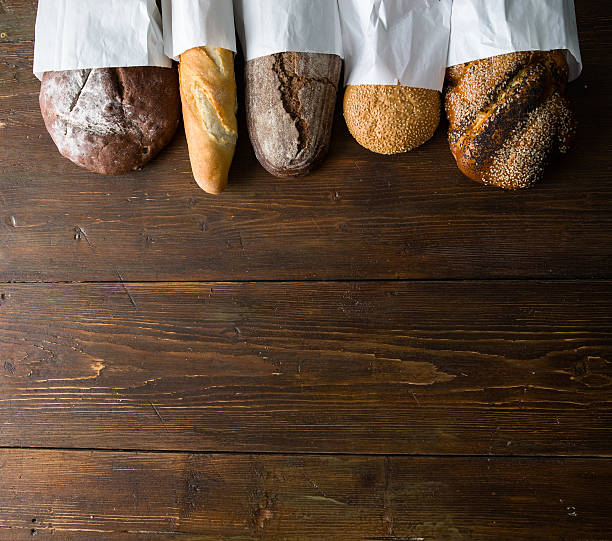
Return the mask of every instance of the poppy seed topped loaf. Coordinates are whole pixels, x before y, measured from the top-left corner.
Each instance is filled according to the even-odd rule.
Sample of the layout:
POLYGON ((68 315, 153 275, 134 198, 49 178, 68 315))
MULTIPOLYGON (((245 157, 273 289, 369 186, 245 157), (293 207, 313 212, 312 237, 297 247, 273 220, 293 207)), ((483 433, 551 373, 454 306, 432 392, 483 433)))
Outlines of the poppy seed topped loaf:
POLYGON ((507 189, 529 188, 542 177, 546 166, 555 155, 566 153, 574 140, 576 132, 576 122, 565 95, 568 78, 568 66, 563 51, 545 52, 516 52, 451 67, 447 71, 447 79, 450 85, 446 94, 446 110, 449 123, 449 143, 460 170, 473 180, 507 189))

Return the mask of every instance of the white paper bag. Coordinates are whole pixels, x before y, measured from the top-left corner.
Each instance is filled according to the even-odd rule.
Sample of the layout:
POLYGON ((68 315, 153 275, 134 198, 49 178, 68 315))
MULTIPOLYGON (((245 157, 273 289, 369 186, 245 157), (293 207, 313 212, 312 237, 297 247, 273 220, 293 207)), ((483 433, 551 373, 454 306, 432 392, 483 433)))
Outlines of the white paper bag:
POLYGON ((162 0, 163 27, 164 35, 165 51, 168 56, 177 60, 182 53, 191 48, 202 46, 209 46, 223 48, 236 52, 236 45, 234 19, 232 0, 162 0))
POLYGON ((234 0, 235 5, 236 25, 242 44, 246 60, 288 51, 334 54, 342 57, 342 42, 337 0, 234 0))
POLYGON ((171 60, 164 54, 160 14, 154 0, 39 0, 35 31, 34 72, 39 79, 45 71, 54 71, 111 67, 148 66, 171 67, 171 60))
POLYGON ((452 14, 448 66, 518 51, 566 49, 571 81, 580 75, 582 68, 574 4, 574 0, 454 0, 452 14))
POLYGON ((345 60, 345 85, 367 84, 394 85, 399 83, 405 86, 431 89, 441 91, 443 86, 448 49, 452 0, 339 0, 345 60))

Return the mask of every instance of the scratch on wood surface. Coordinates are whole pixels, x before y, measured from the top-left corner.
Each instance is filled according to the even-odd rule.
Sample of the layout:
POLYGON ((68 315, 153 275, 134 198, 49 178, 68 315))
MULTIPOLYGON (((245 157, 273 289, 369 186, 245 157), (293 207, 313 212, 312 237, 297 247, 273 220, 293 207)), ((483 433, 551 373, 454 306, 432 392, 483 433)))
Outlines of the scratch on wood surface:
POLYGON ((425 537, 403 537, 387 536, 385 537, 379 537, 367 538, 366 541, 425 541, 425 537))
MULTIPOLYGON (((23 43, 34 43, 34 39, 30 38, 6 39, 9 37, 5 35, 3 38, 0 34, 0 38, 2 38, 2 43, 8 44, 23 43)), ((37 93, 38 92, 34 92, 32 93, 28 93, 24 95, 32 95, 37 93)))
POLYGON ((322 496, 304 496, 305 498, 313 500, 324 501, 329 501, 341 505, 349 505, 345 502, 342 502, 328 496, 313 480, 306 476, 307 481, 315 488, 319 491, 322 496))
POLYGON ((131 303, 134 307, 138 308, 138 307, 134 299, 127 288, 124 282, 124 280, 119 271, 115 266, 115 271, 120 281, 121 285, 123 289, 127 295, 131 303))
POLYGON ((165 421, 152 401, 149 401, 149 402, 153 409, 156 415, 160 420, 166 432, 168 432, 168 430, 165 421))
POLYGON ((85 231, 82 227, 76 225, 75 230, 75 240, 80 240, 78 239, 84 238, 86 241, 89 247, 93 249, 93 245, 85 231))
POLYGON ((315 501, 319 501, 330 502, 335 504, 342 505, 346 506, 347 504, 344 502, 339 501, 333 498, 331 498, 323 496, 315 496, 306 495, 304 498, 315 501))
POLYGON ((418 407, 420 407, 420 403, 416 396, 416 395, 412 390, 411 393, 418 407))
POLYGON ((70 528, 59 526, 54 526, 51 528, 41 528, 39 527, 34 530, 38 531, 43 532, 50 530, 52 534, 59 531, 66 532, 84 532, 107 533, 112 533, 114 530, 107 530, 88 528, 70 528))
POLYGON ((125 532, 129 534, 152 535, 190 535, 186 532, 174 531, 163 531, 143 530, 128 530, 125 532))

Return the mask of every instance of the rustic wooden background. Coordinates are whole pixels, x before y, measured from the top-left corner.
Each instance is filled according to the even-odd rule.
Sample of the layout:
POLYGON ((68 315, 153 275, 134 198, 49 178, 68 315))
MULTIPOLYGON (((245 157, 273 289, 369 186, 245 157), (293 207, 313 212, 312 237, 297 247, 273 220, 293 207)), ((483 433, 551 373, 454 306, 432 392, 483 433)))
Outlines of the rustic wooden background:
POLYGON ((182 128, 168 149, 142 171, 116 179, 87 173, 60 157, 44 128, 38 107, 39 82, 31 74, 36 0, 0 0, 0 539, 173 540, 379 540, 612 540, 612 248, 611 73, 612 17, 605 1, 577 1, 585 70, 569 90, 580 121, 580 137, 572 154, 550 169, 546 181, 533 190, 509 194, 468 181, 456 169, 445 140, 444 124, 430 143, 406 156, 380 157, 361 149, 349 136, 338 109, 330 157, 316 174, 297 180, 272 179, 257 163, 243 127, 228 192, 217 198, 207 196, 193 183, 182 128))

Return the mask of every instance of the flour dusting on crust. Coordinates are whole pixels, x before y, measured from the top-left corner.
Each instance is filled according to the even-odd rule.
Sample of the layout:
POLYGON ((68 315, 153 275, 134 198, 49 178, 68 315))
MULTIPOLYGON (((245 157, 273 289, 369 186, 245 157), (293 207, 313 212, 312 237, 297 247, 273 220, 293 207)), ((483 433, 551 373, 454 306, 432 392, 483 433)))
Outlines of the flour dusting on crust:
POLYGON ((155 155, 171 138, 178 124, 179 112, 178 83, 175 70, 162 68, 106 68, 100 69, 53 72, 44 74, 40 95, 40 105, 46 126, 60 153, 82 167, 105 174, 119 174, 141 167, 155 155))

